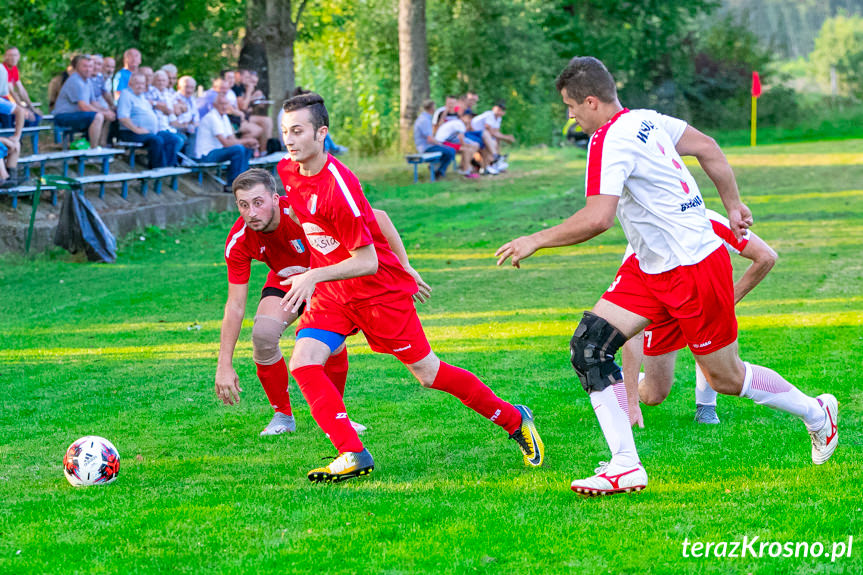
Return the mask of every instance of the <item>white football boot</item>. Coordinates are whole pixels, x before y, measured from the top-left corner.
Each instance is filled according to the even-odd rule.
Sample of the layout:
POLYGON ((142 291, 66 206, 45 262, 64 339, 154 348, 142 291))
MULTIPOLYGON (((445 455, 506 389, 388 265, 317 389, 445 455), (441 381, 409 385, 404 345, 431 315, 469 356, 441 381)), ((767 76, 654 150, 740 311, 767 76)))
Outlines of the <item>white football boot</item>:
POLYGON ((607 462, 600 462, 600 466, 594 470, 596 474, 590 477, 572 482, 571 489, 580 495, 591 496, 607 495, 621 493, 636 492, 646 488, 648 481, 646 471, 640 463, 636 466, 631 468, 626 468, 611 465, 607 462))
POLYGON ((820 465, 826 462, 831 456, 835 450, 838 443, 838 402, 834 396, 830 394, 823 394, 816 397, 819 403, 824 409, 826 415, 824 424, 821 429, 809 432, 812 443, 812 449, 811 456, 814 464, 820 465))
POLYGON ((260 436, 280 435, 286 433, 291 433, 296 431, 296 426, 294 417, 280 412, 276 412, 270 422, 265 429, 260 432, 260 436))

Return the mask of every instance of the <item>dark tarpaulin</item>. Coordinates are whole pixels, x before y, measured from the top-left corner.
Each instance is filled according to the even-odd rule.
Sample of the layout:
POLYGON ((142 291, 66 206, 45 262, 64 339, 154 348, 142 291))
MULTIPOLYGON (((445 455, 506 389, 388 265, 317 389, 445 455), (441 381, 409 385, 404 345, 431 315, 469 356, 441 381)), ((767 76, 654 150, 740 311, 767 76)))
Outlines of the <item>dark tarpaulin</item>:
POLYGON ((80 192, 74 189, 69 189, 65 196, 54 238, 54 243, 72 253, 85 251, 88 260, 106 263, 113 263, 116 259, 116 240, 102 220, 93 206, 80 192))

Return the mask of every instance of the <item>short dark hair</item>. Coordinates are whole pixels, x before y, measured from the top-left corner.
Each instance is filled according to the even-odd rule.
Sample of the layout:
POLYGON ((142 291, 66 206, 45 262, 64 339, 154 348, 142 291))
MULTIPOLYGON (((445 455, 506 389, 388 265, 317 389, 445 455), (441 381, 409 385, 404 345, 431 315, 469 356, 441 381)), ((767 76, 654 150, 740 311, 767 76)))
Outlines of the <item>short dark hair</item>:
POLYGON ((234 194, 242 190, 249 190, 259 184, 263 184, 267 191, 273 194, 278 194, 278 188, 275 179, 271 173, 267 170, 259 168, 252 168, 238 175, 233 182, 232 186, 232 190, 234 194))
POLYGON ((494 105, 505 111, 506 109, 506 104, 505 100, 498 100, 494 105))
POLYGON ((308 92, 291 97, 286 100, 283 105, 284 112, 291 112, 307 108, 310 112, 312 123, 315 131, 319 130, 322 126, 329 126, 329 118, 327 110, 324 104, 324 100, 319 94, 312 92, 308 92))
POLYGON ((610 103, 615 101, 617 97, 616 87, 613 77, 603 63, 596 58, 588 56, 572 58, 556 80, 556 88, 560 93, 565 89, 568 96, 580 104, 589 96, 594 96, 604 103, 610 103))
POLYGON ((220 71, 219 76, 221 79, 225 79, 227 74, 231 73, 236 71, 233 69, 224 69, 220 71))

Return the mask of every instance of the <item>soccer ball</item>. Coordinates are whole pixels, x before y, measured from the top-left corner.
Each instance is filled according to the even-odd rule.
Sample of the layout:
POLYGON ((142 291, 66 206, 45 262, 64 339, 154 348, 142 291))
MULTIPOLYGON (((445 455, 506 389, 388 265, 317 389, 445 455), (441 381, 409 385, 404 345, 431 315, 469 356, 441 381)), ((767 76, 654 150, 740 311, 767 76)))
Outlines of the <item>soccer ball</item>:
POLYGON ((64 455, 64 474, 69 483, 75 487, 106 484, 114 481, 119 471, 120 461, 119 453, 111 442, 101 437, 95 436, 87 436, 79 439, 71 444, 64 455))

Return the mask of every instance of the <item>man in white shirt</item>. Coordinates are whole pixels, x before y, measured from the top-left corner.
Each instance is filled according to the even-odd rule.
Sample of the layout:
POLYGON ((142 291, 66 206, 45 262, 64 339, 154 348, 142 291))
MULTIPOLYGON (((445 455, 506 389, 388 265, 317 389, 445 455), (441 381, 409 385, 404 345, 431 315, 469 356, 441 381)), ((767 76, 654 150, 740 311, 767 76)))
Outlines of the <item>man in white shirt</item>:
POLYGON ((515 267, 540 248, 571 245, 586 241, 613 227, 616 215, 637 257, 625 260, 615 279, 591 311, 585 313, 570 342, 570 360, 590 400, 612 454, 611 462, 599 466, 593 476, 571 482, 572 491, 587 496, 639 491, 647 486, 647 475, 636 450, 629 419, 627 394, 620 369, 614 360, 618 348, 650 324, 675 319, 712 388, 721 394, 734 395, 795 415, 803 421, 811 438, 813 464, 824 464, 838 444, 838 402, 833 395, 808 396, 771 369, 741 361, 738 352, 733 280, 729 255, 708 220, 699 188, 680 157, 693 154, 716 187, 736 238, 753 224, 752 213, 740 198, 734 174, 716 142, 684 122, 652 111, 624 109, 618 100, 614 79, 600 60, 590 57, 574 57, 557 79, 557 87, 571 115, 591 137, 588 147, 585 207, 559 225, 508 242, 497 250, 498 266, 511 257, 515 267))
POLYGON ((466 177, 471 178, 475 178, 479 176, 473 169, 471 161, 475 153, 479 151, 479 146, 476 142, 465 137, 466 127, 470 120, 470 115, 464 115, 460 118, 457 118, 445 121, 435 132, 435 139, 444 145, 453 149, 461 155, 461 168, 460 173, 466 177))
POLYGON ((502 119, 506 112, 506 106, 504 101, 498 101, 491 109, 473 118, 471 125, 471 131, 467 132, 467 137, 483 142, 484 141, 492 156, 493 165, 497 168, 504 170, 508 167, 499 152, 499 142, 504 141, 512 144, 516 142, 514 136, 507 134, 503 134, 500 130, 502 119), (487 132, 488 137, 484 137, 483 132, 487 132))
POLYGON ((213 103, 213 107, 204 117, 199 124, 195 145, 195 157, 201 161, 208 162, 220 162, 229 161, 227 181, 224 191, 228 193, 233 193, 231 185, 238 175, 248 169, 248 163, 257 142, 254 138, 250 137, 239 139, 235 137, 227 113, 231 108, 226 96, 219 94, 213 103))

